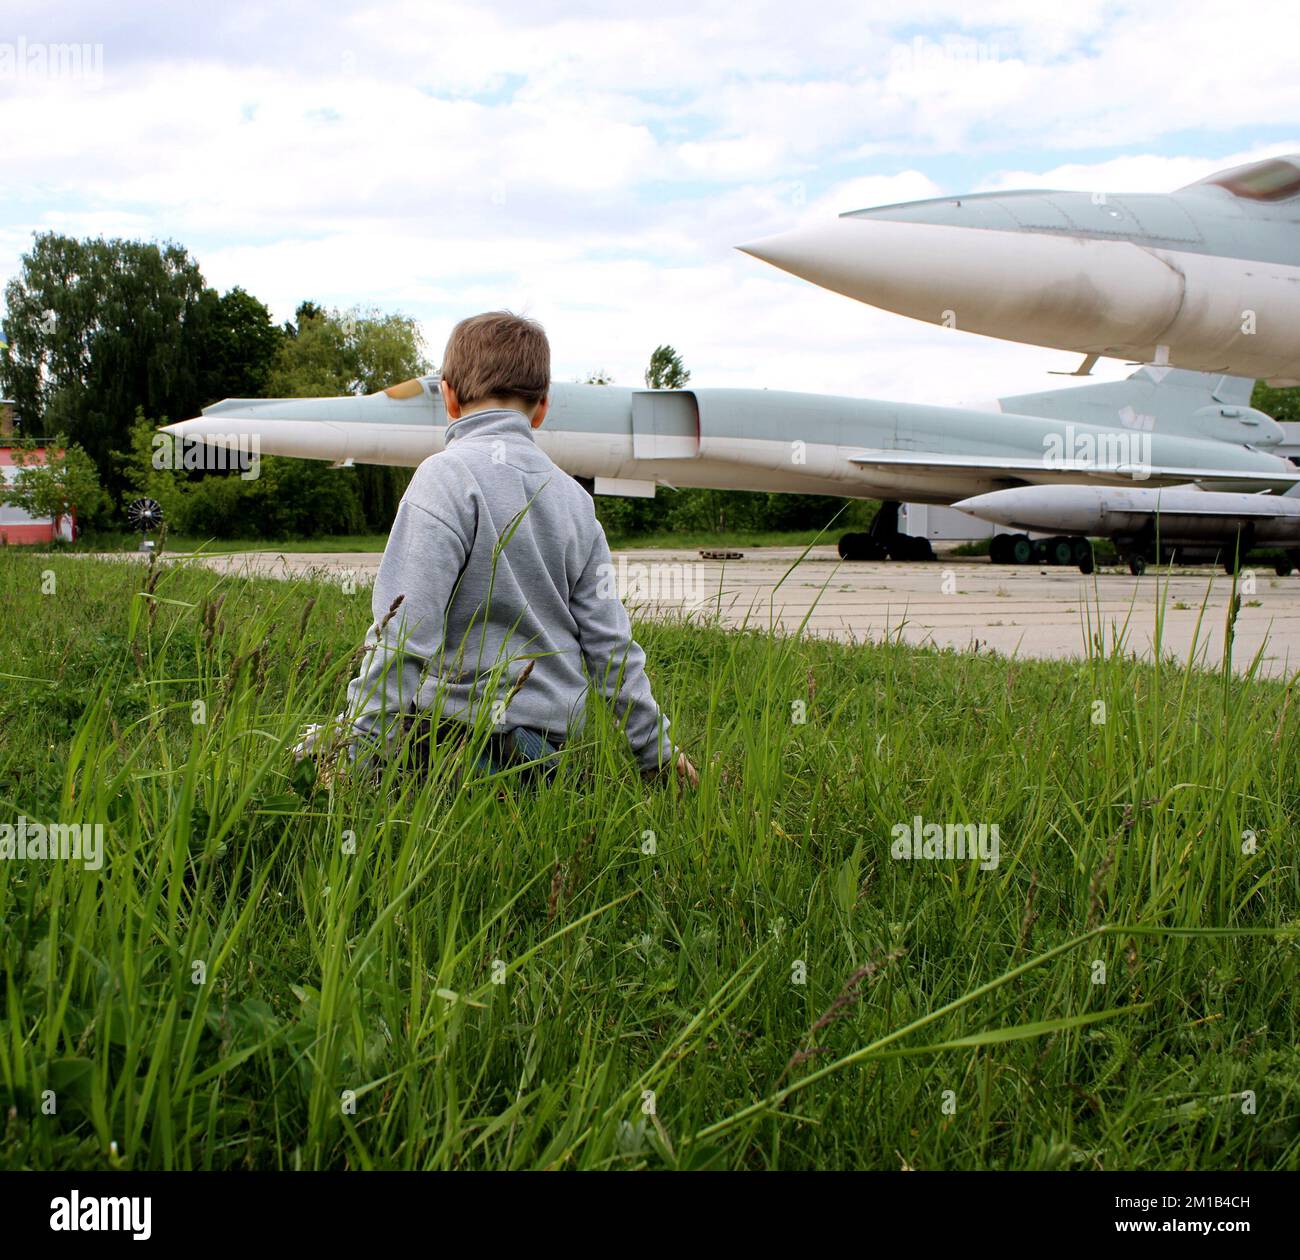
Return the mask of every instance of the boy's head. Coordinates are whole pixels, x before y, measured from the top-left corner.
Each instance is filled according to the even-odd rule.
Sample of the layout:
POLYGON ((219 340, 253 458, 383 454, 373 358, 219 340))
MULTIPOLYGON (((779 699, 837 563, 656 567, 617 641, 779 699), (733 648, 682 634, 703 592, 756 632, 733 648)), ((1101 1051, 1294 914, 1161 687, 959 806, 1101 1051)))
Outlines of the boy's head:
POLYGON ((506 311, 492 311, 462 320, 454 328, 444 352, 441 374, 441 389, 450 422, 464 415, 494 407, 505 407, 526 412, 534 428, 540 425, 547 409, 550 378, 550 347, 544 330, 538 322, 506 311))

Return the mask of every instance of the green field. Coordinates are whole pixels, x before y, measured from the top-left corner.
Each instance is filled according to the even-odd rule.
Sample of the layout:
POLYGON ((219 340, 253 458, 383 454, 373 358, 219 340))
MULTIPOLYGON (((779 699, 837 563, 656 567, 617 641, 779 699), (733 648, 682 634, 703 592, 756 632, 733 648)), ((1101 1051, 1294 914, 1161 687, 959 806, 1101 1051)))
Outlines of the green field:
POLYGON ((1136 663, 1116 650, 1070 666, 885 646, 864 648, 687 625, 641 626, 656 689, 703 773, 697 793, 644 784, 602 709, 553 784, 534 791, 441 767, 425 781, 401 773, 320 775, 286 756, 301 726, 336 713, 370 615, 367 597, 323 584, 224 579, 198 568, 144 566, 0 552, 0 820, 104 824, 103 868, 33 857, 0 861, 0 1102, 8 1118, 0 1162, 34 1168, 1295 1168, 1300 1165, 1300 883, 1296 861, 1300 708, 1289 685, 1136 663), (892 858, 894 827, 922 823, 998 825, 998 863, 892 858))

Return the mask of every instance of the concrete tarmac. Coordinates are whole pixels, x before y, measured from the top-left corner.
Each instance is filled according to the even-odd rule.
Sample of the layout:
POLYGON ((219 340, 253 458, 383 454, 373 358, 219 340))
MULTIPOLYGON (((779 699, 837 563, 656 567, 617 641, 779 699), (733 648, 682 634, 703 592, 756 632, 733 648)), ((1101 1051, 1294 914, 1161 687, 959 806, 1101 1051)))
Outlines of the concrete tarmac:
MULTIPOLYGON (((1086 577, 1073 568, 994 566, 984 559, 944 557, 933 563, 840 562, 833 547, 745 549, 743 559, 703 560, 696 550, 615 552, 613 576, 630 610, 643 616, 669 616, 826 636, 850 642, 873 642, 889 637, 913 644, 1022 657, 1077 658, 1086 654, 1088 641, 1123 642, 1125 650, 1151 660, 1159 637, 1163 655, 1213 668, 1221 664, 1232 578, 1212 567, 1151 568, 1140 579, 1114 568, 1086 577), (1163 623, 1157 631, 1157 611, 1163 604, 1163 623)), ((1245 571, 1237 578, 1241 604, 1233 648, 1233 667, 1243 671, 1262 649, 1261 672, 1279 678, 1300 667, 1300 575, 1281 578, 1266 568, 1245 571)), ((212 555, 201 561, 223 573, 252 573, 276 577, 305 576, 370 585, 380 562, 378 553, 301 553, 266 550, 212 555)))

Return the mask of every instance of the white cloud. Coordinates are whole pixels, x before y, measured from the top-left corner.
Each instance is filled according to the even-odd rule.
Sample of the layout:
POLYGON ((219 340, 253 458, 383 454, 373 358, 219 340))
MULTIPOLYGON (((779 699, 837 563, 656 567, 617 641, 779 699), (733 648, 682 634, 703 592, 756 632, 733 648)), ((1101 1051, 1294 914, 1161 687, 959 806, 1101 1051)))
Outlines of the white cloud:
POLYGON ((977 10, 958 0, 889 0, 869 8, 844 0, 797 12, 777 1, 669 0, 642 8, 517 0, 476 3, 231 3, 214 8, 201 26, 175 6, 144 2, 117 13, 85 0, 9 0, 7 38, 102 41, 104 82, 0 81, 0 126, 8 162, 0 206, 0 280, 12 273, 33 229, 171 238, 189 245, 217 286, 244 285, 286 319, 300 299, 378 304, 419 314, 436 354, 455 315, 486 306, 525 305, 549 324, 561 376, 603 365, 630 384, 658 342, 677 344, 701 383, 765 385, 951 402, 1044 386, 1046 369, 1075 367, 1067 356, 917 325, 813 288, 735 252, 735 244, 845 210, 960 191, 1031 186, 1164 190, 1280 146, 1243 138, 1241 128, 1300 131, 1300 81, 1283 51, 1294 43, 1296 17, 1278 0, 1234 10, 1195 0, 1171 19, 1164 3, 1043 5, 1036 0, 998 0, 977 10), (970 172, 953 188, 943 173, 970 172))
POLYGON ((1090 164, 1066 163, 1035 172, 1020 170, 1000 170, 979 185, 981 191, 1001 191, 1034 187, 1079 191, 1165 192, 1188 185, 1218 171, 1270 157, 1300 151, 1300 131, 1294 140, 1255 146, 1250 149, 1207 158, 1178 155, 1134 154, 1090 164))

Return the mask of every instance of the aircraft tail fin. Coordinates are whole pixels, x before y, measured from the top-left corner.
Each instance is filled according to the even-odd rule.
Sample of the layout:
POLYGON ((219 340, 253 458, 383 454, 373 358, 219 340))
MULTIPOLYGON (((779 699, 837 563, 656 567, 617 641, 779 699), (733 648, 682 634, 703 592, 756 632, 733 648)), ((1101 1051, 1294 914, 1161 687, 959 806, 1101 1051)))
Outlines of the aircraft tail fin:
POLYGON ((1274 445, 1283 440, 1283 432, 1270 417, 1249 407, 1255 381, 1246 378, 1145 365, 1122 381, 1104 382, 999 399, 1003 412, 1041 416, 1082 424, 1092 424, 1112 428, 1117 424, 1126 428, 1208 438, 1259 446, 1274 445))

